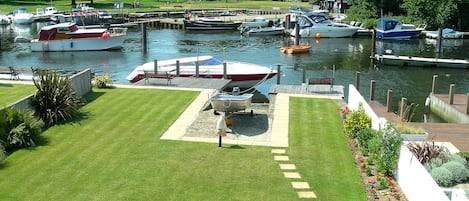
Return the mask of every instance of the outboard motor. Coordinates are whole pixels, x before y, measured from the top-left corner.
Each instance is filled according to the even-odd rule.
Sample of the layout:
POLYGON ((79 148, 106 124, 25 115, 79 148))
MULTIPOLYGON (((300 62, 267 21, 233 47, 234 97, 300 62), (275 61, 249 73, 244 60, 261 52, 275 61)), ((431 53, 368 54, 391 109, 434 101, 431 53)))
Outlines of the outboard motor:
POLYGON ((240 88, 238 87, 233 87, 232 92, 232 94, 236 96, 239 95, 240 91, 240 88))

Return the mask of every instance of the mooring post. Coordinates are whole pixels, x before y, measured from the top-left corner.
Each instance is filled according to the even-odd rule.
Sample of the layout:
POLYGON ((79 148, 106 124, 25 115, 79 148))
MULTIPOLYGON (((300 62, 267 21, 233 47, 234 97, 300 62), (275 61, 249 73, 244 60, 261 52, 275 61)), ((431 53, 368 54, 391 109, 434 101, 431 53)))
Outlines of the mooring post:
POLYGON ((437 58, 440 58, 441 53, 442 49, 442 28, 438 28, 437 44, 437 58))
MULTIPOLYGON (((306 67, 307 66, 303 65, 302 70, 302 83, 306 83, 306 67)), ((295 64, 296 68, 295 66, 296 69, 298 65, 296 62, 295 64)))
POLYGON ((449 93, 449 104, 452 105, 454 101, 455 88, 455 84, 451 84, 450 86, 449 93))
POLYGON ((154 63, 154 73, 156 76, 158 72, 158 68, 157 61, 155 58, 154 63))
POLYGON ((224 79, 228 79, 227 72, 227 64, 225 61, 223 64, 223 77, 224 79))
POLYGON ((176 62, 176 76, 179 77, 180 75, 180 62, 178 59, 176 62))
POLYGON ((360 72, 358 71, 356 71, 355 86, 357 90, 358 91, 359 91, 359 87, 360 77, 360 72))
POLYGON ((467 93, 466 96, 466 105, 465 103, 466 107, 466 115, 468 115, 469 113, 469 93, 467 93))
POLYGON ((375 80, 371 80, 370 83, 370 99, 368 100, 373 101, 375 98, 375 85, 376 81, 375 80))
POLYGON ((434 76, 433 74, 432 87, 431 93, 434 94, 435 94, 436 88, 437 83, 438 75, 435 74, 434 76))
POLYGON ((392 89, 388 89, 387 94, 387 102, 386 104, 387 112, 390 112, 391 111, 392 103, 392 97, 393 93, 392 89))
POLYGON ((144 53, 148 52, 147 51, 147 25, 146 23, 142 23, 142 48, 144 53))
POLYGON ((370 57, 372 60, 375 56, 376 52, 376 29, 373 29, 372 32, 372 42, 371 53, 370 57))
POLYGON ((280 66, 282 65, 278 64, 277 67, 277 83, 279 86, 280 82, 280 75, 281 77, 280 73, 281 74, 280 70, 280 66))
POLYGON ((300 28, 298 23, 296 23, 295 26, 295 46, 299 45, 300 35, 300 28))
POLYGON ((405 120, 404 119, 405 110, 407 106, 407 98, 403 97, 401 99, 400 109, 400 113, 399 116, 401 121, 405 120))
POLYGON ((195 71, 196 69, 195 76, 197 78, 199 78, 199 63, 197 60, 196 64, 195 69, 196 67, 195 71))

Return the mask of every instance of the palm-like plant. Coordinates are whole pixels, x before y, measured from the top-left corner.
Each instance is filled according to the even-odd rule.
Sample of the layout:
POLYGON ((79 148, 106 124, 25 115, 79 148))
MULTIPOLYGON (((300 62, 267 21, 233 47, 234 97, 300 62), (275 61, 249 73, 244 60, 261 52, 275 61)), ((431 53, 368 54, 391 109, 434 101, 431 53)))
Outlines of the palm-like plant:
POLYGON ((72 119, 79 111, 78 103, 80 99, 73 90, 71 84, 71 80, 67 77, 60 77, 58 73, 54 71, 38 71, 38 79, 33 80, 37 90, 33 97, 32 96, 31 104, 43 121, 47 127, 51 126, 59 121, 72 119))

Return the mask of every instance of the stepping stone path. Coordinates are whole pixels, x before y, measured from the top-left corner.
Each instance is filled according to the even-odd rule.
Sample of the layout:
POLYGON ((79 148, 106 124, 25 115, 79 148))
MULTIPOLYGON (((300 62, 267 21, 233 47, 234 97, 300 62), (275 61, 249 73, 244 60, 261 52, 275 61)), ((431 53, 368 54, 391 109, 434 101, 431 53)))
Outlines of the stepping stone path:
POLYGON ((312 191, 311 192, 310 186, 308 182, 301 181, 301 176, 299 172, 295 172, 296 170, 296 166, 295 164, 287 163, 289 162, 289 158, 286 154, 286 150, 284 149, 272 149, 272 154, 274 154, 274 160, 280 162, 279 165, 280 169, 283 171, 284 175, 285 178, 293 180, 291 182, 292 188, 293 188, 298 191, 297 192, 299 198, 317 198, 316 194, 312 191))

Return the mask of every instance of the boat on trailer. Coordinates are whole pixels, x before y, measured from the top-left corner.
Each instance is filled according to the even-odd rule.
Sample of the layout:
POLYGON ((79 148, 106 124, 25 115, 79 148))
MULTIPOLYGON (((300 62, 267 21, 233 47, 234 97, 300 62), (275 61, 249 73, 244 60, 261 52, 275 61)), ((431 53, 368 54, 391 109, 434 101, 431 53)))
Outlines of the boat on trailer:
POLYGON ((145 74, 151 73, 166 74, 170 77, 174 77, 178 76, 183 77, 195 77, 204 78, 223 79, 226 73, 226 78, 232 81, 225 87, 231 87, 250 88, 276 75, 277 71, 265 66, 250 63, 235 61, 225 61, 223 62, 211 56, 197 56, 195 57, 189 57, 157 61, 148 62, 135 68, 126 78, 130 83, 135 83, 145 78, 145 74), (226 63, 226 70, 225 72, 225 67, 224 63, 226 63))

